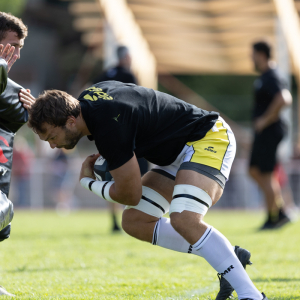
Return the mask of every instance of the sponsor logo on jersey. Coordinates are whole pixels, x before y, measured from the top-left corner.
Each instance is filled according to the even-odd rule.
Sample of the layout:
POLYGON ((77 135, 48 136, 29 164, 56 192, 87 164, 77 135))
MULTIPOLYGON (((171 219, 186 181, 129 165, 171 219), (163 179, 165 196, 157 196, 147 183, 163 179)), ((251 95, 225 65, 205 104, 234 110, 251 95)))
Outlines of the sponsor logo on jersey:
POLYGON ((85 90, 89 92, 89 93, 84 96, 83 98, 87 100, 93 101, 97 101, 98 99, 109 100, 113 100, 113 97, 109 96, 106 92, 105 94, 101 88, 91 87, 85 90))
POLYGON ((223 273, 220 273, 221 276, 223 276, 227 274, 233 269, 234 269, 233 265, 229 266, 223 273))
POLYGON ((118 121, 118 117, 119 119, 120 113, 117 117, 113 117, 113 118, 117 123, 118 121))
POLYGON ((203 150, 209 151, 213 153, 214 153, 218 152, 213 149, 215 148, 210 146, 206 148, 203 150))

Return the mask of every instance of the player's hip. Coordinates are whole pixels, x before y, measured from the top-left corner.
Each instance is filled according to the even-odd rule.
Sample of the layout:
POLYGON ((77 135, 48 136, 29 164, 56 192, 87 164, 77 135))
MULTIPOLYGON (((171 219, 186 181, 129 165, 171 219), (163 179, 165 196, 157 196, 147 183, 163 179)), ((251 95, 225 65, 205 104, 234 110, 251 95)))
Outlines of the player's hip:
POLYGON ((236 143, 234 135, 228 124, 220 117, 219 117, 212 129, 208 131, 204 138, 199 140, 186 143, 181 152, 170 166, 156 166, 152 171, 161 172, 166 172, 175 178, 178 171, 183 169, 196 171, 209 177, 217 181, 220 185, 224 187, 225 183, 229 176, 230 171, 236 152, 236 143))

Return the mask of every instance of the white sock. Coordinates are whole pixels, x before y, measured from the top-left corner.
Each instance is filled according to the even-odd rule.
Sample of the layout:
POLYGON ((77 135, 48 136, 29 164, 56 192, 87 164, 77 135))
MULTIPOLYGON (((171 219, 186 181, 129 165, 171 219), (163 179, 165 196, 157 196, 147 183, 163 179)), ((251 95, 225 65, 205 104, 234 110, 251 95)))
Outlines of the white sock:
POLYGON ((172 250, 179 252, 186 253, 191 253, 200 256, 199 251, 196 251, 191 244, 190 244, 176 231, 175 230, 170 223, 170 219, 162 217, 158 220, 154 229, 152 244, 155 245, 172 250))
POLYGON ((239 299, 248 298, 255 300, 262 300, 262 295, 256 288, 249 277, 236 255, 231 245, 227 239, 217 230, 212 227, 209 227, 201 238, 193 245, 193 249, 199 252, 199 255, 203 257, 217 272, 223 275, 225 279, 229 282, 238 294, 239 299))

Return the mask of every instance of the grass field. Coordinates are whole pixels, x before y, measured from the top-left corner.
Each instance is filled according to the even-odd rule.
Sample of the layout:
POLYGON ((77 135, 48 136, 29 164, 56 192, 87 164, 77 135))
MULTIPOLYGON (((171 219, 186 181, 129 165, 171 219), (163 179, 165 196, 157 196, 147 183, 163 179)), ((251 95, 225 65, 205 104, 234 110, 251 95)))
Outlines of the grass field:
MULTIPOLYGON (((216 272, 202 259, 193 255, 177 253, 138 241, 124 234, 111 235, 109 218, 106 212, 98 211, 75 212, 65 217, 59 216, 54 212, 37 212, 17 211, 14 218, 11 238, 1 244, 0 257, 0 283, 10 292, 16 294, 16 299, 215 299, 219 287, 216 272)), ((256 228, 261 224, 263 216, 259 213, 212 211, 207 215, 206 220, 226 235, 233 244, 238 244, 251 250, 253 265, 248 268, 248 272, 258 288, 266 293, 269 299, 300 299, 300 222, 288 225, 280 230, 272 232, 256 232, 256 228)))

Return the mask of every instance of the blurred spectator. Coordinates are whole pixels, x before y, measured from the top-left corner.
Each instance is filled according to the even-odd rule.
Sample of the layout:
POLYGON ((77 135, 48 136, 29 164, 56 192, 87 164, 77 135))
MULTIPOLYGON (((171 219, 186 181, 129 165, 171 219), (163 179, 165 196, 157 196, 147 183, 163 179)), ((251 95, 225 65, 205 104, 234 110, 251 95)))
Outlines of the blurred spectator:
POLYGON ((131 59, 132 61, 128 48, 124 46, 119 46, 116 51, 117 56, 118 60, 118 65, 114 67, 107 70, 97 78, 94 82, 94 83, 111 80, 118 81, 125 83, 130 83, 137 84, 137 81, 135 77, 132 73, 130 69, 131 67, 131 59))
MULTIPOLYGON (((137 84, 137 80, 130 70, 131 66, 131 58, 128 47, 123 46, 119 46, 116 50, 118 61, 118 65, 114 67, 107 70, 97 78, 94 82, 94 84, 99 82, 111 80, 115 81, 119 81, 125 83, 130 83, 137 84)), ((110 203, 110 208, 112 219, 113 226, 112 229, 113 232, 121 230, 116 219, 116 215, 118 204, 110 203)), ((139 158, 138 161, 140 167, 141 175, 144 175, 148 170, 148 162, 143 158, 139 158)))
POLYGON ((263 41, 253 44, 252 60, 256 70, 261 74, 259 78, 255 80, 254 85, 255 92, 254 95, 254 107, 252 116, 254 128, 254 138, 251 155, 249 173, 263 191, 267 210, 267 219, 260 229, 273 229, 278 228, 290 221, 283 209, 284 205, 280 185, 275 175, 276 157, 277 148, 280 142, 286 134, 287 128, 280 116, 281 109, 292 102, 292 96, 285 87, 284 83, 279 77, 271 63, 271 46, 267 43, 263 41))
POLYGON ((18 136, 15 141, 15 144, 13 150, 13 159, 12 172, 16 188, 17 195, 15 199, 16 205, 23 207, 29 207, 30 203, 30 175, 31 165, 33 157, 33 153, 28 144, 26 140, 22 136, 18 136))
POLYGON ((52 177, 52 183, 51 181, 52 189, 53 201, 56 205, 56 209, 58 213, 64 213, 62 214, 68 213, 72 207, 73 203, 74 191, 76 185, 76 181, 73 176, 75 175, 77 179, 77 174, 75 174, 70 170, 70 156, 74 152, 73 148, 72 150, 61 149, 57 149, 57 150, 51 161, 52 177))

